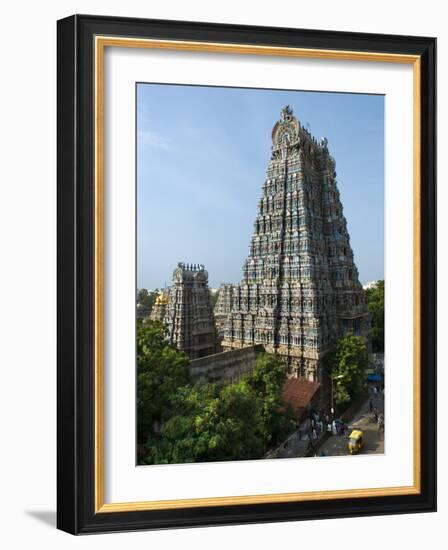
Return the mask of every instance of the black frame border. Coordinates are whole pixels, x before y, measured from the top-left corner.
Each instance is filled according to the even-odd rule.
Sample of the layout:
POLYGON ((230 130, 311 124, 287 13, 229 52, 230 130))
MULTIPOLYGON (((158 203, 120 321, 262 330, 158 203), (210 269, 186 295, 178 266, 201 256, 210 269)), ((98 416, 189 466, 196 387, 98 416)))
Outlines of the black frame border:
POLYGON ((73 534, 303 520, 436 511, 436 38, 265 27, 79 15, 57 21, 57 86, 58 100, 57 113, 58 245, 58 274, 57 313, 58 317, 57 356, 57 435, 58 439, 57 464, 57 528, 73 534), (416 55, 421 57, 421 293, 421 494, 285 503, 253 504, 147 511, 94 513, 94 420, 95 416, 94 393, 94 151, 95 139, 94 116, 94 39, 96 35, 228 43, 416 55))

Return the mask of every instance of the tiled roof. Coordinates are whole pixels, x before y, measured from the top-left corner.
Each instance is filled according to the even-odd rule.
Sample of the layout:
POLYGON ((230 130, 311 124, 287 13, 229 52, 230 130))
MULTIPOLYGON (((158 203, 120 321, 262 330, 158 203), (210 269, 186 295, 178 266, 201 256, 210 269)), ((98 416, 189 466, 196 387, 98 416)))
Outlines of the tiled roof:
POLYGON ((304 378, 291 378, 286 380, 282 389, 282 401, 293 409, 299 416, 302 415, 306 408, 312 401, 320 387, 319 383, 310 381, 304 378))

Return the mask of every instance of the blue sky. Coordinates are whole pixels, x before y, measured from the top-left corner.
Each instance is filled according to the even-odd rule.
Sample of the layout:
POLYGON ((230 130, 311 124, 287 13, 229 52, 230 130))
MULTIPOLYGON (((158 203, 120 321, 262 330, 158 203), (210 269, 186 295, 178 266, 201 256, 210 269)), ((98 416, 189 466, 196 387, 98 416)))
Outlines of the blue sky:
POLYGON ((271 148, 271 132, 283 105, 289 104, 298 118, 316 138, 327 137, 329 149, 336 161, 337 179, 356 263, 362 284, 384 277, 384 97, 370 95, 208 87, 143 84, 137 84, 137 287, 151 289, 171 284, 172 271, 179 261, 205 264, 208 271, 210 287, 217 288, 221 282, 240 282, 243 263, 247 255, 271 148))

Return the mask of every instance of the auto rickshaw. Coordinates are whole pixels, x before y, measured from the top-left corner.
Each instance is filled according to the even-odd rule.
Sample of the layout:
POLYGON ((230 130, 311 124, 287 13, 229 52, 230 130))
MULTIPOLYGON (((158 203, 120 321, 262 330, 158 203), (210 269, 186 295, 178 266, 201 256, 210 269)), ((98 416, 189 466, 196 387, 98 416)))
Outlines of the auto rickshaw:
POLYGON ((358 454, 363 447, 364 443, 363 432, 357 429, 353 429, 349 435, 348 444, 348 449, 351 454, 358 454))

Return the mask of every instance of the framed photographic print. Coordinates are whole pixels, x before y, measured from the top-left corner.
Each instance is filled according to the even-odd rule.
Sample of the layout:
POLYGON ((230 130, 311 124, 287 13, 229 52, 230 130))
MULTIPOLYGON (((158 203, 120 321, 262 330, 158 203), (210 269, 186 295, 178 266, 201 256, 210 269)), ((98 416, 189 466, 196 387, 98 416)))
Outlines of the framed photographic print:
POLYGON ((435 38, 431 38, 75 15, 58 23, 58 527, 72 534, 434 511, 436 506, 436 429, 435 38))

